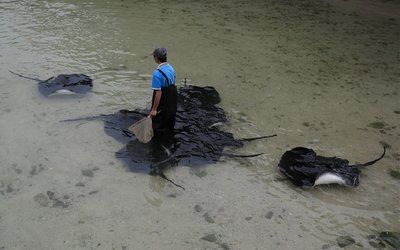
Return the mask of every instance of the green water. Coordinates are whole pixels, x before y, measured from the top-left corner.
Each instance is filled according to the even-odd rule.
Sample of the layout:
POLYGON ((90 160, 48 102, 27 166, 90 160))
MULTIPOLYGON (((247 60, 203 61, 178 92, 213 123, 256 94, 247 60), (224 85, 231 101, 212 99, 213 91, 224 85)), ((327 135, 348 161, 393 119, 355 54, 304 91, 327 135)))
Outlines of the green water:
POLYGON ((359 14, 322 1, 126 1, 38 1, 12 1, 0 0, 0 166, 0 249, 63 249, 79 248, 120 249, 202 249, 228 246, 232 249, 320 248, 324 245, 336 246, 336 236, 351 235, 364 247, 369 247, 367 235, 384 230, 400 231, 399 181, 389 175, 392 170, 400 171, 400 98, 400 10, 391 16, 359 14), (60 120, 114 112, 120 109, 147 108, 151 97, 150 76, 156 66, 150 54, 155 47, 166 47, 180 83, 186 78, 191 84, 215 87, 221 95, 222 105, 230 119, 225 129, 240 137, 277 133, 279 137, 247 145, 241 153, 265 152, 262 157, 248 160, 226 159, 220 163, 200 169, 172 168, 167 175, 187 187, 185 193, 155 177, 129 172, 113 153, 124 147, 105 134, 102 122, 61 123, 60 120), (386 157, 376 165, 363 170, 358 188, 326 187, 303 189, 293 187, 276 171, 276 165, 284 151, 296 146, 310 146, 322 155, 343 157, 352 162, 364 162, 377 157, 382 151, 382 143, 390 146, 386 157), (41 79, 64 73, 85 73, 94 79, 94 90, 83 98, 40 97, 36 83, 13 75, 9 70, 41 79), (32 197, 48 191, 54 192, 71 205, 64 209, 40 205, 53 203, 39 202, 32 197), (214 233, 218 240, 211 243, 200 238, 214 233), (82 176, 81 171, 96 168, 93 177, 82 176), (269 220, 264 215, 271 211, 274 216, 269 220), (203 207, 201 213, 194 209, 196 204, 203 207))

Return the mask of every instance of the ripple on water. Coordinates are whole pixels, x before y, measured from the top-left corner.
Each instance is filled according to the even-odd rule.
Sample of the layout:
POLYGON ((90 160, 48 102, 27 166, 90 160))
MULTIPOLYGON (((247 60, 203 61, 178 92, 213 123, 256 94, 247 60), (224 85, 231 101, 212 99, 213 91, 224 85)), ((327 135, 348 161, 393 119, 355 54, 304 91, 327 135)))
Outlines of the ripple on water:
MULTIPOLYGON (((111 1, 38 1, 2 0, 0 6, 0 36, 1 44, 0 51, 4 75, 10 70, 44 79, 62 73, 84 73, 94 77, 93 97, 79 102, 30 99, 12 102, 11 98, 0 98, 0 103, 12 107, 12 112, 22 112, 13 123, 18 128, 22 115, 28 116, 36 109, 45 109, 49 116, 43 121, 35 121, 43 130, 60 132, 66 127, 48 128, 54 120, 111 112, 121 109, 143 108, 150 100, 150 73, 153 68, 152 59, 148 52, 159 42, 167 43, 178 52, 175 61, 181 66, 178 75, 192 78, 194 84, 215 85, 221 91, 224 109, 232 114, 232 130, 236 137, 280 133, 277 138, 243 147, 243 153, 264 152, 264 157, 231 163, 249 170, 246 179, 251 188, 264 185, 263 196, 277 202, 265 206, 283 206, 299 213, 296 220, 286 211, 287 224, 308 233, 311 242, 315 237, 325 243, 336 238, 337 233, 349 229, 355 232, 365 232, 398 226, 399 204, 398 183, 391 179, 384 164, 396 164, 395 159, 386 159, 378 166, 373 166, 364 170, 357 188, 330 186, 303 189, 295 187, 276 171, 276 163, 287 144, 301 144, 316 138, 315 147, 339 156, 345 149, 334 150, 320 146, 341 139, 353 144, 377 137, 390 143, 394 152, 399 148, 396 139, 382 138, 378 130, 383 124, 373 123, 377 115, 384 117, 388 124, 395 124, 399 111, 393 96, 376 95, 383 89, 388 93, 397 75, 393 65, 398 61, 392 52, 398 42, 390 30, 379 28, 380 22, 373 22, 357 17, 330 12, 328 21, 316 14, 311 17, 312 3, 300 12, 296 10, 297 3, 282 6, 280 1, 271 2, 272 7, 253 9, 258 3, 241 6, 226 2, 227 8, 216 8, 214 3, 179 3, 163 12, 165 20, 158 18, 154 11, 159 3, 146 3, 111 1), (320 126, 307 138, 314 116, 323 116, 329 127, 320 126), (343 90, 332 87, 347 80, 353 83, 343 90), (355 28, 351 25, 344 26, 349 21, 363 21, 355 28), (356 131, 351 127, 364 127, 371 125, 368 130, 356 131), (354 110, 360 113, 354 119, 348 120, 354 110), (377 56, 373 52, 378 50, 388 51, 377 56), (308 105, 309 97, 314 97, 312 104, 308 105), (347 115, 340 115, 347 109, 351 109, 347 115), (363 34, 354 38, 354 31, 363 34), (310 126, 300 126, 305 120, 310 126), (346 106, 336 104, 345 100, 346 106), (364 136, 357 139, 354 132, 364 136), (340 64, 334 61, 343 56, 340 64), (382 71, 378 63, 386 65, 382 71), (326 137, 317 136, 319 132, 324 133, 326 137), (375 65, 370 62, 371 58, 377 61, 375 65), (338 32, 325 32, 331 28, 338 32), (290 85, 291 77, 297 79, 290 85), (205 14, 202 19, 197 13, 205 14), (325 22, 335 20, 336 24, 325 22), (266 50, 258 50, 261 45, 266 50), (305 83, 314 83, 311 87, 305 83)), ((0 89, 13 88, 10 93, 33 97, 26 92, 34 92, 36 88, 26 88, 10 76, 0 89)), ((160 196, 154 193, 159 190, 149 177, 151 191, 143 193, 144 199, 154 207, 163 206, 160 196)), ((76 148, 78 138, 69 144, 68 137, 86 137, 74 127, 59 147, 76 148)), ((16 134, 16 141, 29 141, 31 136, 46 143, 54 143, 53 139, 35 137, 32 131, 25 139, 16 134)), ((16 185, 7 185, 4 190, 16 189, 16 185)), ((282 214, 275 211, 272 221, 282 214)), ((248 196, 255 195, 250 189, 248 196)), ((200 180, 202 184, 209 175, 200 180)), ((95 146, 103 149, 101 143, 95 146)), ((99 138, 98 132, 93 138, 99 138)))

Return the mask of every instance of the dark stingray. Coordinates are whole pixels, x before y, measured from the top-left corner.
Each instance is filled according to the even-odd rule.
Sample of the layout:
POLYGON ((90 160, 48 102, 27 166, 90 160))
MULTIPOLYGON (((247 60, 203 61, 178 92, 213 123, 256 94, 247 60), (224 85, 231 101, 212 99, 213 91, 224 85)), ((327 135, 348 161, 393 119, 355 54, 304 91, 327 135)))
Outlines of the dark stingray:
POLYGON ((116 153, 117 157, 122 159, 130 169, 135 172, 141 172, 158 175, 170 181, 164 174, 164 170, 172 166, 182 165, 194 167, 217 162, 223 155, 231 157, 253 157, 261 154, 243 155, 224 153, 224 149, 228 147, 232 149, 242 147, 244 143, 253 140, 275 136, 263 136, 255 138, 239 139, 235 139, 231 133, 220 130, 219 126, 226 122, 227 120, 224 110, 220 107, 215 105, 221 101, 218 92, 212 87, 183 86, 179 88, 175 130, 170 133, 156 133, 152 140, 148 143, 144 144, 134 139, 134 135, 128 131, 128 127, 146 115, 149 111, 133 110, 135 111, 121 110, 115 114, 98 116, 84 119, 96 119, 101 118, 105 123, 105 132, 122 143, 126 143, 125 147, 116 153))
POLYGON ((62 74, 55 77, 52 77, 46 80, 42 80, 34 78, 24 76, 20 74, 10 71, 12 73, 20 77, 36 81, 38 82, 38 86, 39 92, 45 96, 48 96, 55 93, 62 94, 68 94, 73 93, 84 94, 91 90, 93 86, 92 80, 89 76, 82 74, 62 74))
POLYGON ((378 159, 362 164, 349 165, 349 161, 348 160, 335 157, 330 157, 318 156, 312 149, 301 147, 296 147, 284 153, 278 165, 279 170, 290 179, 293 184, 299 186, 313 186, 321 184, 331 184, 335 183, 343 185, 355 187, 359 185, 359 180, 360 168, 371 165, 382 159, 385 154, 385 147, 383 154, 378 159))

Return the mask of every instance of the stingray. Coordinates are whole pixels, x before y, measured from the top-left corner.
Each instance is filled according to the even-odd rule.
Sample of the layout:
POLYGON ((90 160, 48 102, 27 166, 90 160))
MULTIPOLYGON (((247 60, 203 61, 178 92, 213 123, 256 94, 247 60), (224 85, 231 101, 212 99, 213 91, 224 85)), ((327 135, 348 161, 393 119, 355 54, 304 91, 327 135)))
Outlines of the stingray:
POLYGON ((217 105, 220 101, 219 93, 211 86, 201 87, 189 85, 185 85, 178 89, 178 98, 175 129, 168 133, 156 133, 152 140, 148 143, 144 144, 135 139, 134 135, 128 131, 128 127, 149 113, 149 111, 143 110, 121 110, 114 114, 67 120, 65 121, 71 121, 85 119, 100 119, 104 121, 106 134, 127 145, 116 153, 116 157, 122 159, 131 171, 146 173, 153 175, 158 175, 178 186, 182 187, 166 177, 164 171, 173 166, 185 165, 191 167, 196 167, 214 163, 220 160, 221 156, 232 157, 240 157, 242 158, 259 156, 262 153, 250 154, 238 154, 225 152, 227 148, 233 150, 241 147, 246 143, 255 140, 272 137, 276 135, 237 139, 229 132, 224 131, 220 128, 227 120, 224 110, 217 105))
POLYGON ((384 157, 386 151, 385 147, 382 155, 378 158, 372 161, 366 163, 350 165, 348 160, 335 157, 326 157, 317 155, 312 149, 301 147, 297 147, 287 151, 283 154, 278 165, 278 169, 296 186, 314 186, 324 184, 337 184, 354 187, 359 186, 359 176, 361 172, 361 168, 371 165, 375 163, 384 157))
POLYGON ((47 97, 54 94, 84 94, 91 90, 93 86, 93 82, 91 78, 84 74, 63 74, 44 80, 29 77, 10 71, 12 73, 20 77, 27 78, 25 79, 33 80, 38 82, 38 88, 40 93, 47 97))

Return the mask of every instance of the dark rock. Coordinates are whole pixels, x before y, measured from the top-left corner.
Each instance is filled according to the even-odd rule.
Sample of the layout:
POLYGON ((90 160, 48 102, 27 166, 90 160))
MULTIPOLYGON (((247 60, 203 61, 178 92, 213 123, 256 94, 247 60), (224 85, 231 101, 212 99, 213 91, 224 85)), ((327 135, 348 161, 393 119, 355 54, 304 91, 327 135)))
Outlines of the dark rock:
POLYGON ((200 239, 211 242, 216 242, 218 240, 216 236, 214 235, 216 234, 209 234, 205 236, 200 239))
POLYGON ((228 244, 226 243, 222 243, 218 245, 223 249, 228 250, 230 249, 230 248, 228 244))
POLYGON ((366 126, 371 127, 377 129, 383 129, 386 125, 386 123, 382 122, 374 122, 369 124, 366 126))
POLYGON ((29 173, 31 176, 39 174, 39 173, 45 169, 43 168, 42 164, 41 164, 38 166, 35 165, 31 166, 31 169, 29 173))
POLYGON ((336 240, 338 245, 342 248, 353 244, 355 243, 355 241, 352 237, 348 236, 339 236, 336 240))
POLYGON ((53 200, 55 197, 55 193, 51 191, 47 191, 47 195, 49 198, 49 199, 53 200))
POLYGON ((91 177, 93 177, 93 170, 89 169, 84 169, 86 170, 81 170, 81 174, 84 176, 91 177))
POLYGON ((34 201, 35 201, 40 204, 40 205, 44 207, 48 207, 50 202, 50 201, 46 195, 42 193, 41 193, 37 194, 37 195, 33 197, 34 201))
POLYGON ((378 237, 387 243, 391 246, 396 249, 400 249, 400 233, 398 232, 392 232, 387 231, 379 233, 378 237))
POLYGON ((384 243, 382 241, 378 240, 370 240, 369 243, 370 246, 374 248, 381 249, 382 249, 386 247, 384 243))
POLYGON ((195 172, 195 175, 199 177, 200 178, 202 178, 206 176, 207 174, 207 172, 205 171, 201 171, 199 172, 195 172))
POLYGON ((274 212, 270 211, 265 215, 265 218, 270 219, 273 217, 273 213, 274 212))
POLYGON ((85 187, 85 184, 81 182, 78 182, 75 186, 81 187, 85 187))
POLYGON ((391 169, 390 171, 389 169, 389 172, 390 176, 394 178, 395 179, 400 179, 400 172, 396 170, 391 169))
POLYGON ((7 186, 6 191, 6 193, 10 193, 14 191, 13 187, 12 189, 12 185, 10 182, 7 186))
MULTIPOLYGON (((70 204, 67 202, 65 202, 56 197, 56 196, 55 192, 49 191, 47 191, 47 196, 49 200, 49 205, 50 203, 50 199, 52 202, 52 207, 61 208, 67 208, 70 204)), ((65 196, 69 198, 69 196, 67 195, 65 196)))
POLYGON ((31 171, 28 173, 31 175, 35 175, 36 173, 36 167, 37 169, 36 165, 32 165, 34 166, 31 166, 31 171))
POLYGON ((22 170, 18 168, 14 168, 12 169, 16 172, 14 173, 21 174, 22 172, 22 170))
POLYGON ((194 208, 196 212, 201 212, 203 210, 202 206, 197 204, 197 206, 196 204, 194 208))
POLYGON ((69 204, 58 199, 54 199, 53 203, 53 207, 63 208, 67 208, 69 205, 69 204))
POLYGON ((203 217, 204 217, 205 220, 209 223, 214 223, 215 222, 213 218, 207 213, 205 213, 203 217))
POLYGON ((245 220, 247 221, 249 221, 253 218, 251 217, 246 217, 245 220))

